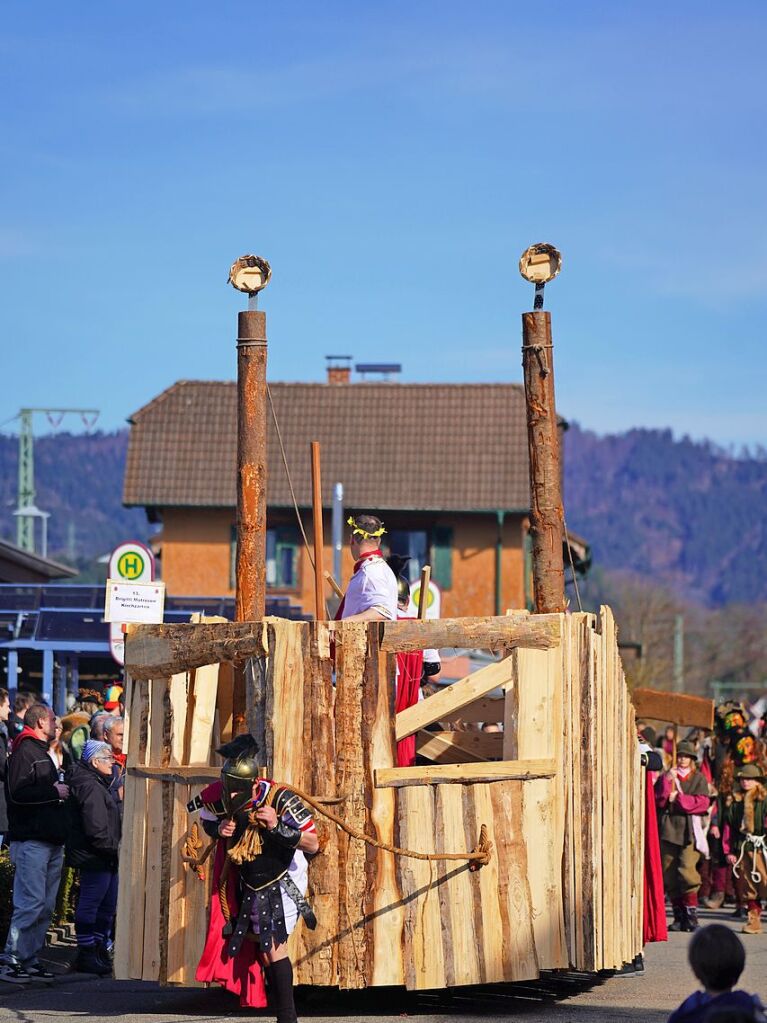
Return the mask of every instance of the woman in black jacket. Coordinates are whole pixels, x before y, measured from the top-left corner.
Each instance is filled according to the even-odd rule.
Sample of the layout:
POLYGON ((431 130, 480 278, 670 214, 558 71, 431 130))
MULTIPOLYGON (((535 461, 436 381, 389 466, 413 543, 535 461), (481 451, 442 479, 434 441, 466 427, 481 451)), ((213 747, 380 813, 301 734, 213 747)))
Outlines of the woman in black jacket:
POLYGON ((110 792, 114 757, 108 744, 90 739, 83 748, 81 760, 73 766, 69 776, 70 795, 67 804, 66 862, 80 871, 80 890, 75 919, 78 954, 74 969, 105 976, 111 973, 111 963, 106 947, 107 940, 111 933, 116 910, 118 877, 117 872, 121 824, 119 810, 110 792))

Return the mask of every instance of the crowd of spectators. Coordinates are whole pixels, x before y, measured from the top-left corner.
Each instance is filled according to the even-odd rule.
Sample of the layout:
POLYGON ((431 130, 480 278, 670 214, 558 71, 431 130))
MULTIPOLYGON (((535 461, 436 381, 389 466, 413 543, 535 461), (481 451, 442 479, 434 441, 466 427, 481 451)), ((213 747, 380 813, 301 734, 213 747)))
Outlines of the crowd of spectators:
POLYGON ((15 984, 52 981, 54 976, 39 959, 51 923, 65 865, 77 871, 78 890, 74 921, 78 951, 73 967, 78 971, 105 976, 110 974, 118 884, 118 854, 121 832, 126 757, 122 750, 124 728, 121 686, 111 685, 103 694, 96 690, 80 690, 79 697, 63 720, 33 693, 18 691, 11 708, 8 691, 0 687, 0 847, 8 846, 14 870, 11 919, 4 948, 0 956, 0 982, 15 984))
POLYGON ((744 934, 762 934, 762 911, 767 899, 767 743, 765 732, 766 699, 749 708, 733 701, 717 707, 714 730, 693 729, 678 740, 677 729, 670 725, 658 735, 649 725, 639 721, 640 737, 656 753, 655 796, 664 887, 674 917, 669 930, 695 931, 699 927, 698 908, 721 909, 727 902, 733 906, 733 917, 744 921, 742 928, 744 934))

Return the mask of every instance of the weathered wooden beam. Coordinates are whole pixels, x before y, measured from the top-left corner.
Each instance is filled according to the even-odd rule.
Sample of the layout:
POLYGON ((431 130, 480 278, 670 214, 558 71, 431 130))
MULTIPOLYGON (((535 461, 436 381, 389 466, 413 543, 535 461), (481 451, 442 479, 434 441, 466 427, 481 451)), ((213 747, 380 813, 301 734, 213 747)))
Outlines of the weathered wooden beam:
POLYGON ((510 647, 527 647, 537 649, 548 649, 557 645, 561 638, 561 618, 559 614, 533 616, 526 612, 515 612, 504 616, 429 620, 405 620, 383 624, 382 650, 403 652, 428 648, 456 647, 494 650, 510 647))
POLYGON ((184 785, 208 784, 220 777, 220 768, 213 766, 199 765, 193 766, 180 765, 169 767, 147 766, 128 766, 127 771, 130 776, 156 781, 164 781, 184 785))
POLYGON ((488 722, 499 723, 504 721, 505 709, 505 702, 504 698, 483 697, 462 708, 456 719, 468 723, 488 722))
POLYGON ((714 720, 714 700, 683 694, 641 688, 633 690, 631 697, 637 716, 641 718, 648 718, 687 727, 696 727, 713 730, 714 720))
POLYGON ((538 760, 525 760, 437 765, 426 767, 382 768, 375 771, 375 787, 400 787, 444 784, 470 784, 497 781, 544 779, 555 777, 557 771, 556 762, 552 759, 538 760))
POLYGON ((449 731, 431 732, 422 729, 416 737, 417 754, 436 763, 463 763, 502 760, 503 736, 502 732, 490 733, 476 730, 472 731, 449 731))
POLYGON ((165 677, 208 664, 224 662, 241 662, 250 657, 266 656, 263 635, 263 622, 268 622, 268 618, 262 621, 207 624, 128 625, 126 639, 126 668, 134 678, 144 680, 152 678, 165 677))
POLYGON ((464 707, 495 689, 509 684, 512 680, 514 667, 512 658, 508 657, 499 662, 494 662, 434 694, 397 714, 395 720, 396 737, 398 741, 435 722, 448 720, 464 707))

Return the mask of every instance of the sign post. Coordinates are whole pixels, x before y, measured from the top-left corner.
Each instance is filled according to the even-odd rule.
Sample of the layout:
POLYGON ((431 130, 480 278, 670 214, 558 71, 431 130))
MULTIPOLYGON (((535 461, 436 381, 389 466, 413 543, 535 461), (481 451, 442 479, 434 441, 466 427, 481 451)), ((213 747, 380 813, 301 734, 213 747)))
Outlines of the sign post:
POLYGON ((108 611, 109 605, 109 584, 135 583, 140 584, 152 582, 155 578, 155 560, 151 550, 145 545, 137 541, 129 541, 119 545, 113 550, 109 561, 105 615, 110 624, 110 653, 118 665, 124 666, 124 637, 123 626, 128 620, 111 621, 108 611))

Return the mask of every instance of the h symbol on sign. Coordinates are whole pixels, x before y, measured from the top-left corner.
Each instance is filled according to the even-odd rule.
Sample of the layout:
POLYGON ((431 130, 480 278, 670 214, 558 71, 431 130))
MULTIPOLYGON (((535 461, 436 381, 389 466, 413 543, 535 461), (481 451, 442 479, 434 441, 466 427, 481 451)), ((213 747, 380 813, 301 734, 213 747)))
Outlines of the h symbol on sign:
POLYGON ((127 576, 134 575, 138 575, 140 571, 139 559, 134 555, 127 555, 124 560, 124 574, 127 576))

